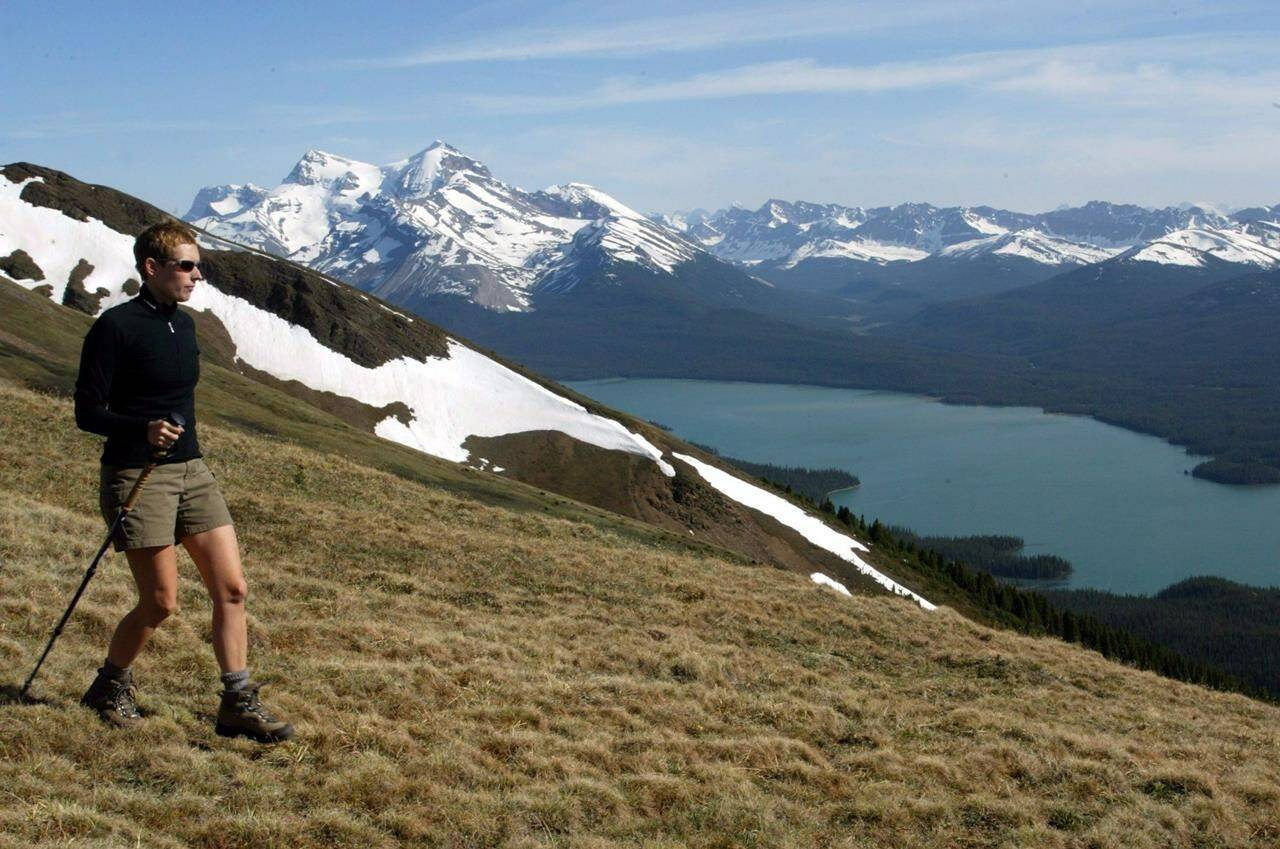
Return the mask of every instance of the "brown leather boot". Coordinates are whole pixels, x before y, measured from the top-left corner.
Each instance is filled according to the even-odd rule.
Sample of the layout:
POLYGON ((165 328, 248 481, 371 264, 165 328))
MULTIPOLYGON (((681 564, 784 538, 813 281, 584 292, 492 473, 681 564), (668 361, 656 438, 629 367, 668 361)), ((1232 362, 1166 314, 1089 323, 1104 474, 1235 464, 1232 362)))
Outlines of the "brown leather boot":
POLYGON ((96 711, 100 718, 113 726, 128 728, 138 725, 143 719, 136 706, 136 691, 130 671, 121 680, 113 679, 99 673, 82 698, 80 703, 96 711))
POLYGON ((290 739, 295 731, 290 724, 272 717, 260 704, 258 692, 261 684, 248 681, 242 689, 223 692, 216 722, 215 730, 218 735, 226 737, 244 736, 261 743, 279 742, 290 739))

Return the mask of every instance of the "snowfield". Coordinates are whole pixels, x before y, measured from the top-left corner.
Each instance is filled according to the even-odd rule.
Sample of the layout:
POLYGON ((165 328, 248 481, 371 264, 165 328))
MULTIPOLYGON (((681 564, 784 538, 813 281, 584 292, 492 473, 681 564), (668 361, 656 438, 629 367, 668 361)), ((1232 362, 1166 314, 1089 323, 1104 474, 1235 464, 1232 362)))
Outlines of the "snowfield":
POLYGON ((84 288, 91 294, 100 287, 112 294, 102 300, 104 308, 129 299, 121 288, 128 279, 138 280, 132 250, 134 240, 93 219, 86 222, 77 221, 55 210, 31 205, 20 199, 21 191, 28 181, 15 183, 0 177, 0 256, 7 256, 19 249, 25 251, 44 273, 44 280, 16 280, 29 290, 46 283, 52 287, 51 299, 58 304, 62 302, 71 272, 83 257, 95 268, 84 281, 84 288))
MULTIPOLYGON (((780 497, 688 455, 673 452, 673 456, 693 466, 710 485, 726 496, 746 506, 764 513, 801 534, 805 539, 855 565, 859 571, 896 594, 910 597, 926 610, 936 610, 935 605, 877 570, 858 556, 857 551, 868 551, 867 546, 852 537, 837 531, 821 520, 780 497)), ((822 583, 835 583, 831 578, 822 583)))
POLYGON ((894 245, 854 239, 846 241, 827 239, 814 243, 804 245, 793 252, 780 265, 784 268, 792 268, 807 259, 824 258, 842 258, 882 264, 890 262, 917 261, 929 256, 929 252, 908 246, 894 245))

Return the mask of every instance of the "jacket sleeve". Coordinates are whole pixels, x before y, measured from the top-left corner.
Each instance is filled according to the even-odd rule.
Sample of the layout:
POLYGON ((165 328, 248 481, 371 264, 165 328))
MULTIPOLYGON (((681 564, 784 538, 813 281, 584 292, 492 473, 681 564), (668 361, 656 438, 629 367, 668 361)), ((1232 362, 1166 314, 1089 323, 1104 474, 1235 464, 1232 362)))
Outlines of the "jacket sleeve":
POLYGON ((109 410, 109 399, 120 347, 116 328, 106 321, 98 320, 92 326, 84 341, 74 397, 75 420, 78 428, 106 437, 145 438, 148 421, 145 417, 123 415, 109 410))

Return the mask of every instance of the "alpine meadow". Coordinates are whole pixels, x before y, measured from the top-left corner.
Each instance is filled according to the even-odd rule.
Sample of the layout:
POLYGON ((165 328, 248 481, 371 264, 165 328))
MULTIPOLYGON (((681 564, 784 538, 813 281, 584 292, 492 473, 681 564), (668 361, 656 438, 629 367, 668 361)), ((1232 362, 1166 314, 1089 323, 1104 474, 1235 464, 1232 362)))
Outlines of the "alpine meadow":
POLYGON ((603 2, 136 4, 110 9, 74 1, 0 8, 6 117, 0 124, 0 814, 0 849, 400 849, 1276 849, 1280 841, 1280 572, 1272 520, 1280 485, 1280 21, 1262 0, 1064 0, 603 2))

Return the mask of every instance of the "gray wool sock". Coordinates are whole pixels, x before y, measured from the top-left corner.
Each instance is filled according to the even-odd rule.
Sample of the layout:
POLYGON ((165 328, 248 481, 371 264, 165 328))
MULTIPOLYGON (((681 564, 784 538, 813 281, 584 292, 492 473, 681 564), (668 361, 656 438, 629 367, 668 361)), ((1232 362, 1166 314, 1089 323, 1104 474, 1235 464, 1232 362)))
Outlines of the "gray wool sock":
POLYGON ((104 661, 102 668, 98 669, 98 674, 111 680, 118 681, 126 680, 131 677, 131 671, 130 667, 126 667, 122 668, 117 666, 108 659, 104 661))
POLYGON ((246 668, 237 672, 233 672, 225 673, 220 676, 225 691, 232 692, 242 690, 249 680, 249 670, 246 668))

